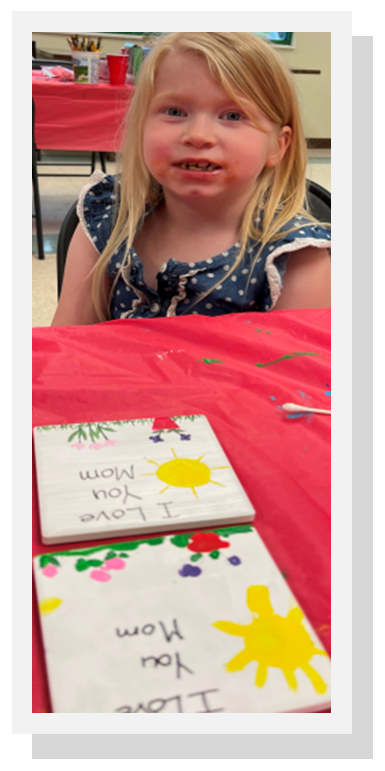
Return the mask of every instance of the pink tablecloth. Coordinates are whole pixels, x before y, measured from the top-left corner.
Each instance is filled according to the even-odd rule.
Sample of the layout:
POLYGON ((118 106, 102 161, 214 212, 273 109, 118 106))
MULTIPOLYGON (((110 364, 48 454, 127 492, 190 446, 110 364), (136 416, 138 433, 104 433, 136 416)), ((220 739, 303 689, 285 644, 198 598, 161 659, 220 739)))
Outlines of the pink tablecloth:
MULTIPOLYGON (((325 647, 330 653, 330 416, 313 414, 292 417, 282 410, 282 403, 292 402, 309 407, 329 408, 331 399, 330 360, 330 310, 302 310, 298 311, 277 311, 270 314, 246 313, 214 318, 195 315, 183 317, 109 322, 89 327, 38 328, 33 330, 33 425, 42 425, 196 414, 206 415, 256 510, 255 526, 325 647)), ((33 593, 33 712, 50 712, 49 699, 35 597, 33 593)), ((64 545, 46 547, 41 544, 35 472, 34 468, 33 485, 33 554, 62 550, 64 545)))
POLYGON ((40 71, 33 71, 39 74, 32 77, 32 92, 35 103, 35 141, 38 149, 108 152, 117 152, 120 148, 124 118, 134 92, 134 86, 112 86, 108 84, 85 84, 70 82, 61 82, 57 80, 42 80, 40 71))

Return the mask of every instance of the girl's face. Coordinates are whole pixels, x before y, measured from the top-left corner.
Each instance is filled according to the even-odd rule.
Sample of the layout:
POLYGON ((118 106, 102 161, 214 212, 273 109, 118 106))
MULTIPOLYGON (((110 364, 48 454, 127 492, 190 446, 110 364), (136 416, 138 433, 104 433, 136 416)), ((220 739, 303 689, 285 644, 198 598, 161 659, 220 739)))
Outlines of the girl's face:
POLYGON ((265 166, 274 166, 283 156, 290 141, 291 129, 285 126, 281 131, 252 103, 244 101, 267 134, 256 128, 243 109, 231 99, 220 84, 214 80, 204 59, 194 54, 180 53, 176 55, 168 54, 161 63, 156 74, 154 95, 145 121, 143 139, 144 160, 152 176, 162 185, 166 201, 173 196, 187 200, 202 199, 207 203, 212 200, 223 201, 233 199, 245 206, 254 190, 256 181, 265 166))

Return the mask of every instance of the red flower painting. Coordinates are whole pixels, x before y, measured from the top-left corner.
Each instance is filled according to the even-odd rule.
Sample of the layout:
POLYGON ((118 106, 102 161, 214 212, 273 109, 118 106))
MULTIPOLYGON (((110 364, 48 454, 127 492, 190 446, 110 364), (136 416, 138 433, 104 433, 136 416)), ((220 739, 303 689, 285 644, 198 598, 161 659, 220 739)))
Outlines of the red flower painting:
POLYGON ((168 417, 159 417, 154 419, 152 429, 153 431, 178 429, 179 427, 176 422, 172 419, 168 417))
POLYGON ((198 553, 212 552, 221 549, 230 547, 230 543, 221 539, 220 536, 215 533, 200 533, 198 532, 193 535, 187 546, 188 550, 198 553))

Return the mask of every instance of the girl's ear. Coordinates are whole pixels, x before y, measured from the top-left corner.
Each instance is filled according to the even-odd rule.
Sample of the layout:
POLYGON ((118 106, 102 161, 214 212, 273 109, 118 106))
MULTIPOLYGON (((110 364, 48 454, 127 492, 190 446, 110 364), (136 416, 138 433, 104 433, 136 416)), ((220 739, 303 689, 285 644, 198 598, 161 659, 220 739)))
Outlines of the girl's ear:
POLYGON ((292 130, 289 126, 285 126, 280 130, 279 134, 274 137, 274 146, 272 147, 265 165, 268 167, 274 167, 280 161, 281 161, 285 153, 291 142, 292 136, 292 130))

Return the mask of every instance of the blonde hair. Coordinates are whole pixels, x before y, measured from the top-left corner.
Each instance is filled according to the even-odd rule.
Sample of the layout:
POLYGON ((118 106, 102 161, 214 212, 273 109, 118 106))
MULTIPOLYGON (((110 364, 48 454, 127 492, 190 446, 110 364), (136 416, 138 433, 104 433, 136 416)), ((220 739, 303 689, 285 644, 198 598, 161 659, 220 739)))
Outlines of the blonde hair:
MULTIPOLYGON (((236 103, 245 98, 254 104, 280 129, 287 125, 292 129, 291 141, 282 159, 274 167, 265 167, 256 181, 255 190, 246 207, 242 221, 239 254, 227 277, 231 275, 242 260, 249 239, 260 241, 260 246, 255 261, 265 245, 298 228, 293 226, 287 231, 281 230, 297 214, 316 220, 306 209, 306 173, 307 155, 306 144, 293 77, 279 56, 270 45, 252 33, 240 32, 175 32, 160 37, 141 67, 134 96, 126 117, 125 137, 120 160, 120 173, 116 178, 116 197, 120 202, 111 236, 94 269, 93 286, 93 300, 98 317, 102 321, 111 318, 109 307, 115 285, 121 274, 130 268, 130 249, 137 233, 143 223, 147 207, 157 204, 163 197, 162 186, 150 175, 143 158, 142 140, 144 125, 154 91, 156 74, 162 60, 171 52, 189 52, 204 57, 211 73, 236 103), (109 261, 126 240, 125 253, 108 298, 103 293, 105 272, 109 261)), ((214 287, 198 297, 196 303, 213 291, 214 287)))

